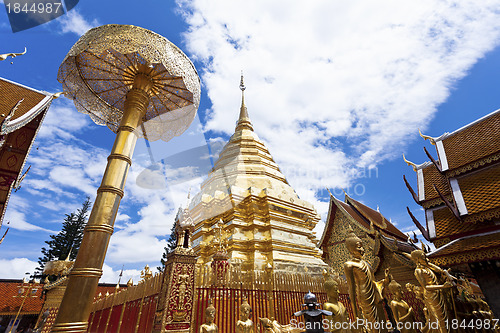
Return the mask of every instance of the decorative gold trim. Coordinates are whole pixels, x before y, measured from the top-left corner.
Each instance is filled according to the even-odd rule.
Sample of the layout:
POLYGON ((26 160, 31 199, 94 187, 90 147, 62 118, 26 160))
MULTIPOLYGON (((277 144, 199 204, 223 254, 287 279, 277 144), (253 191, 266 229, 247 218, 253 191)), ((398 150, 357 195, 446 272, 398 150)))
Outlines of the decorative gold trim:
POLYGON ((487 220, 491 220, 495 218, 499 219, 500 217, 500 208, 496 208, 485 212, 481 212, 473 214, 464 218, 465 223, 472 223, 483 222, 487 220))
POLYGON ((436 248, 438 248, 447 244, 451 241, 449 237, 445 237, 447 238, 444 238, 432 240, 432 242, 436 248))
POLYGON ((124 194, 124 192, 122 189, 109 185, 102 185, 98 188, 97 192, 98 194, 102 192, 107 192, 115 194, 119 196, 121 197, 119 198, 123 198, 124 194))
POLYGON ((66 332, 76 333, 81 332, 87 332, 88 326, 88 322, 73 322, 71 323, 62 323, 54 324, 51 330, 53 332, 59 332, 57 331, 66 332))
POLYGON ((111 159, 119 159, 125 161, 130 165, 132 165, 132 159, 128 156, 121 154, 110 154, 107 159, 109 161, 111 159))
POLYGON ((486 249, 476 250, 467 252, 459 253, 454 253, 440 257, 430 258, 428 259, 434 264, 442 266, 450 266, 467 263, 496 259, 500 259, 500 248, 496 248, 492 249, 488 248, 486 249))
POLYGON ((484 166, 493 162, 498 161, 500 160, 500 153, 497 153, 468 164, 459 168, 448 171, 446 174, 447 177, 453 177, 471 170, 476 169, 482 166, 484 166))
POLYGON ((109 225, 87 225, 84 229, 85 232, 104 232, 109 234, 112 235, 114 231, 114 227, 109 225))
MULTIPOLYGON (((436 198, 428 201, 423 201, 421 204, 421 206, 425 209, 427 209, 444 204, 444 203, 440 198, 436 198)), ((445 198, 451 202, 453 201, 453 199, 451 195, 445 195, 445 198)))
POLYGON ((102 269, 90 268, 73 268, 70 273, 69 275, 72 276, 92 277, 95 277, 100 278, 102 274, 102 269))
POLYGON ((126 125, 123 125, 118 128, 118 131, 125 131, 130 132, 132 133, 136 131, 136 129, 130 126, 126 125))

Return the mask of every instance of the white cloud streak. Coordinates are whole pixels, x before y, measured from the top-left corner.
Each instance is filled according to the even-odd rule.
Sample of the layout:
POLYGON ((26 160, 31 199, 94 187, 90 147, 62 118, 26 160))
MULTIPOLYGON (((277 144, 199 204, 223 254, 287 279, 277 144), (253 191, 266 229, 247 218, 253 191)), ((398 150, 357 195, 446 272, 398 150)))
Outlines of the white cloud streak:
POLYGON ((90 22, 85 18, 75 9, 68 12, 64 15, 59 18, 58 20, 61 29, 61 33, 74 33, 80 36, 92 28, 100 25, 98 21, 95 19, 90 22))
POLYGON ((244 69, 247 89, 245 100, 256 131, 266 144, 292 185, 303 198, 317 204, 316 191, 325 187, 344 187, 355 179, 355 174, 342 171, 373 166, 387 159, 399 155, 419 127, 424 128, 432 118, 438 105, 446 100, 454 84, 463 77, 475 62, 499 43, 500 27, 500 1, 436 1, 427 0, 414 2, 391 0, 373 2, 361 1, 337 2, 316 0, 310 1, 238 1, 178 0, 179 9, 189 26, 184 38, 191 55, 206 66, 201 75, 213 105, 206 129, 232 133, 240 99, 237 89, 240 69, 244 69))

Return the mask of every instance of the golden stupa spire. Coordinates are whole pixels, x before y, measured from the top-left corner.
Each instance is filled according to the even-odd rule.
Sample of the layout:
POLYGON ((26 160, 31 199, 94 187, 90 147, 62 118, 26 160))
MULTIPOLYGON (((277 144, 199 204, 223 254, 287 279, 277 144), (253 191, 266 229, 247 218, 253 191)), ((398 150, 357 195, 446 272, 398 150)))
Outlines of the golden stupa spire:
POLYGON ((240 110, 239 118, 236 127, 236 131, 244 129, 247 129, 253 131, 253 128, 250 119, 248 115, 247 109, 245 105, 244 98, 244 92, 246 88, 244 84, 244 82, 243 71, 241 74, 240 87, 239 85, 241 92, 242 90, 242 100, 240 110))

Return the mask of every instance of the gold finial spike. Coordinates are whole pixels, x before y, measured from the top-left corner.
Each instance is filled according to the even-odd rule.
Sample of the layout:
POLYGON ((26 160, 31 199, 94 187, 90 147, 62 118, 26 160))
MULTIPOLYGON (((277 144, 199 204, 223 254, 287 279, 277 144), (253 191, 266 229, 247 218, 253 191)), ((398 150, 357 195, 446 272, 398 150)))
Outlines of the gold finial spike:
POLYGON ((435 143, 435 139, 433 137, 422 134, 422 132, 418 128, 419 134, 424 140, 429 140, 433 146, 434 145, 437 143, 435 143))
POLYGON ((57 99, 58 98, 62 95, 65 95, 65 92, 58 92, 56 93, 55 93, 52 95, 53 99, 57 99))
POLYGON ((240 82, 240 86, 239 87, 242 92, 242 100, 240 110, 239 118, 237 123, 236 130, 248 129, 249 130, 253 131, 253 128, 250 119, 248 115, 247 109, 245 105, 244 96, 244 91, 246 90, 246 86, 244 85, 244 81, 243 72, 242 70, 240 82))
POLYGON ((403 158, 406 163, 410 166, 412 166, 413 169, 416 173, 417 169, 417 165, 416 164, 412 162, 407 160, 405 157, 404 152, 403 154, 403 158))
POLYGON ((241 89, 243 93, 246 88, 244 84, 244 80, 243 71, 241 71, 241 75, 240 84, 240 91, 241 89))
POLYGON ((70 261, 71 251, 72 253, 72 246, 69 251, 66 259, 64 260, 66 261, 70 261))
POLYGON ((17 56, 26 54, 27 50, 25 46, 24 52, 18 53, 14 53, 0 54, 0 61, 6 60, 9 56, 13 58, 15 58, 17 56))
POLYGON ((129 287, 133 286, 133 280, 134 279, 130 278, 127 283, 127 287, 129 287))

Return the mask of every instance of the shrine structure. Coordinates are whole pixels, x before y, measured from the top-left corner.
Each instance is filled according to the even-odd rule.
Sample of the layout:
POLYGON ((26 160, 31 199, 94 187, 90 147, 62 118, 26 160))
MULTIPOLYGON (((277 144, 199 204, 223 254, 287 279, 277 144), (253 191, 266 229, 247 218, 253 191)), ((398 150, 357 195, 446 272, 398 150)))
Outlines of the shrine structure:
POLYGON ((437 153, 437 160, 424 148, 429 161, 419 165, 406 161, 417 174, 417 192, 413 190, 409 182, 404 178, 406 185, 416 203, 425 209, 426 226, 422 225, 413 215, 409 209, 410 216, 425 238, 436 246, 436 249, 428 254, 429 259, 436 264, 472 273, 479 284, 497 318, 500 314, 500 157, 500 109, 451 133, 445 133, 439 137, 421 136, 435 146, 437 153))
MULTIPOLYGON (((3 78, 0 78, 0 118, 0 227, 2 226, 4 216, 9 199, 12 192, 20 188, 21 183, 29 169, 29 166, 23 174, 26 160, 44 118, 52 102, 58 95, 40 91, 28 87, 8 80, 3 78)), ((0 237, 0 244, 4 238, 0 237)))
POLYGON ((361 239, 366 250, 365 259, 372 267, 375 277, 379 280, 384 278, 385 269, 390 267, 394 279, 402 282, 416 284, 416 280, 413 273, 415 264, 404 255, 418 248, 415 245, 416 240, 405 235, 378 211, 367 206, 345 194, 345 201, 343 202, 331 195, 330 204, 325 227, 319 246, 323 251, 324 261, 339 275, 344 275, 344 264, 350 257, 345 245, 345 240, 350 226, 357 235, 365 235, 361 239))

